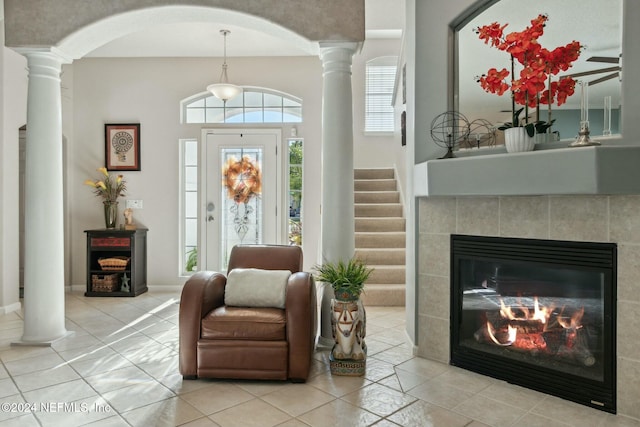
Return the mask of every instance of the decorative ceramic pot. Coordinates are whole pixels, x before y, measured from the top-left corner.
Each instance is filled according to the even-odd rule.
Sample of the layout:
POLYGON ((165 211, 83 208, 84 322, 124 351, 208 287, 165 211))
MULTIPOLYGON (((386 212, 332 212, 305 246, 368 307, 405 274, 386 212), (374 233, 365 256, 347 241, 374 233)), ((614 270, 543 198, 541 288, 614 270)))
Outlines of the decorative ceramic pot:
POLYGON ((512 128, 504 129, 505 146, 508 153, 533 151, 536 142, 535 135, 531 138, 524 127, 516 127, 512 128))
POLYGON ((116 229, 117 218, 118 206, 118 202, 103 201, 104 208, 105 224, 106 229, 116 229))
POLYGON ((366 346, 364 342, 366 315, 361 300, 347 301, 332 299, 331 304, 332 320, 331 318, 333 336, 335 340, 335 344, 330 354, 334 360, 366 360, 366 346))
POLYGON ((335 299, 340 301, 347 302, 357 301, 359 298, 359 294, 355 294, 344 290, 335 290, 334 288, 334 291, 335 299))

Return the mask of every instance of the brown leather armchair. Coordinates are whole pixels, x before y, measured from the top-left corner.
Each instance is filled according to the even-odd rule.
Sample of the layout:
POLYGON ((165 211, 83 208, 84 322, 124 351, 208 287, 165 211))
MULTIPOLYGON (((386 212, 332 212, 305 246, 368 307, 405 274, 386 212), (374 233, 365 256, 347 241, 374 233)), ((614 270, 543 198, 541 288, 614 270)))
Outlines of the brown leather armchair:
POLYGON ((186 283, 182 292, 179 314, 179 370, 185 379, 194 379, 198 377, 217 378, 284 380, 290 379, 295 382, 305 382, 308 376, 316 339, 317 321, 316 291, 312 274, 302 272, 302 250, 296 246, 262 245, 238 245, 233 248, 230 255, 227 275, 235 268, 250 268, 268 270, 288 270, 292 273, 286 284, 285 308, 257 308, 224 306, 227 277, 221 273, 206 271, 196 273, 186 283))

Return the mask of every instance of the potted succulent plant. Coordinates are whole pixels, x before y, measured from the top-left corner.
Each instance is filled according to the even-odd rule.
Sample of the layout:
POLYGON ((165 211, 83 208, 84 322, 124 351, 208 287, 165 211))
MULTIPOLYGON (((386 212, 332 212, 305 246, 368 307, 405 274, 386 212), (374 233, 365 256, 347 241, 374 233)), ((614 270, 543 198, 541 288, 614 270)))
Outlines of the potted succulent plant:
POLYGON ((364 284, 371 274, 372 269, 368 268, 364 262, 354 257, 346 261, 328 262, 315 266, 317 272, 316 279, 321 282, 330 283, 334 291, 336 299, 342 301, 354 301, 358 299, 364 288, 364 284))

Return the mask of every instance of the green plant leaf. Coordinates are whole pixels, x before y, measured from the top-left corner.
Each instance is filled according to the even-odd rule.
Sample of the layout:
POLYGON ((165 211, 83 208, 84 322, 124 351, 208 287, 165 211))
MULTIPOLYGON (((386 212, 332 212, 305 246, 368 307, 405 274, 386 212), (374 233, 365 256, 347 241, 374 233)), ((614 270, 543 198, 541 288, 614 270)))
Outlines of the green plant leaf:
POLYGON ((357 297, 363 292, 364 285, 373 270, 367 267, 364 262, 354 257, 346 261, 328 262, 315 266, 316 274, 316 280, 323 282, 330 283, 335 293, 341 293, 345 292, 353 295, 357 297))

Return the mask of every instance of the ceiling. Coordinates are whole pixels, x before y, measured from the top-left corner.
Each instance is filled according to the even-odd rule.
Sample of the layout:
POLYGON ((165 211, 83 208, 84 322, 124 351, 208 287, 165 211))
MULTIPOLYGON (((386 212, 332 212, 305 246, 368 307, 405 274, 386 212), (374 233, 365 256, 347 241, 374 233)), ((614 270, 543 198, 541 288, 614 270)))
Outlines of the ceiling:
MULTIPOLYGON (((317 42, 305 44, 293 39, 279 38, 256 29, 226 22, 221 18, 218 23, 213 21, 170 24, 159 24, 142 31, 133 32, 103 45, 85 56, 90 57, 223 57, 224 38, 220 33, 221 28, 231 31, 227 38, 227 55, 231 57, 248 56, 305 56, 318 54, 317 42)), ((366 38, 399 38, 404 24, 403 8, 404 0, 365 0, 366 38)))

